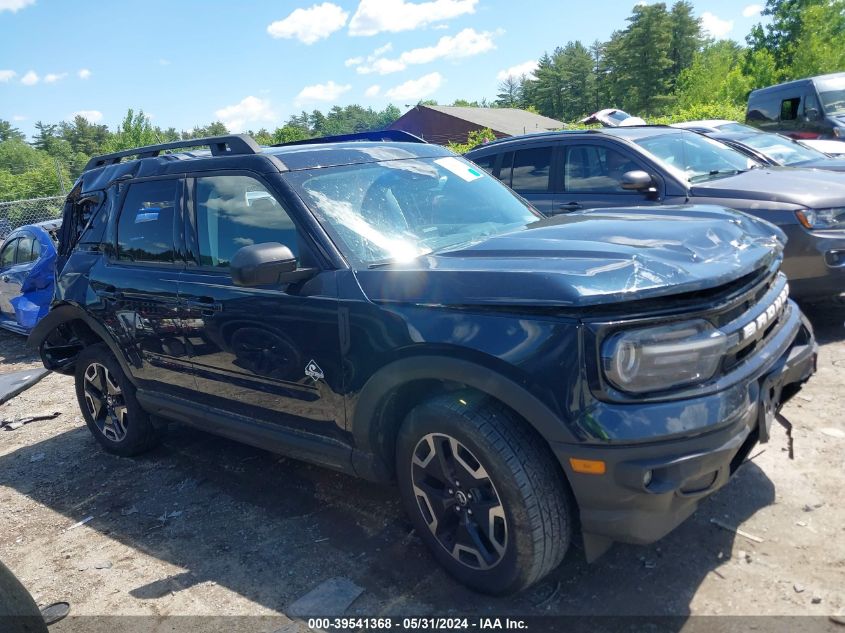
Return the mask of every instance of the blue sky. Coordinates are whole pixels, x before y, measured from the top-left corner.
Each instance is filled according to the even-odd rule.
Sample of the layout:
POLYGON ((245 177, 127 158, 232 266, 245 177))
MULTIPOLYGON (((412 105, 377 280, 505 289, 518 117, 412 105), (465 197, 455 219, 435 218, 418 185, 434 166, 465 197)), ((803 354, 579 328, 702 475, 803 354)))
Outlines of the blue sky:
MULTIPOLYGON (((184 129, 221 119, 234 131, 276 127, 296 112, 357 103, 380 109, 392 102, 404 111, 405 106, 430 97, 446 104, 456 99, 494 99, 502 73, 526 71, 542 53, 571 40, 606 40, 615 29, 623 28, 634 1, 577 2, 554 0, 247 0, 147 0, 143 2, 78 0, 0 0, 0 115, 30 135, 35 121, 58 122, 82 111, 91 120, 114 126, 130 107, 144 109, 158 126, 184 129)), ((742 41, 752 25, 760 20, 761 1, 708 0, 694 2, 695 9, 713 35, 742 41)))

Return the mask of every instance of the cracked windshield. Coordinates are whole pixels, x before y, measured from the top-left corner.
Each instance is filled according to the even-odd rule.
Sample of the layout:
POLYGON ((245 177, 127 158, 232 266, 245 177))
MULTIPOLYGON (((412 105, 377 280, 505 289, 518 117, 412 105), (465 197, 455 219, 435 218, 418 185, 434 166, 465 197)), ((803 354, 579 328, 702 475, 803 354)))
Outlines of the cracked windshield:
POLYGON ((434 159, 408 159, 384 161, 370 164, 330 168, 311 173, 295 172, 287 176, 346 256, 360 264, 371 266, 407 261, 419 256, 463 246, 540 220, 530 208, 487 173, 462 159, 445 157, 434 159))

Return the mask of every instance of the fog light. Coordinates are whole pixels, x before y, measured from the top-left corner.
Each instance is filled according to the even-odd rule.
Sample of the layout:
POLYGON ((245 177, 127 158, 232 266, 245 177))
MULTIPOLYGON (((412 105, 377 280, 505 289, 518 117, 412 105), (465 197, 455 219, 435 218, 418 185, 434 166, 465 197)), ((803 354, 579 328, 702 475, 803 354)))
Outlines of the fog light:
POLYGON ((648 470, 644 473, 643 478, 643 487, 647 488, 650 484, 652 481, 653 476, 653 472, 652 470, 648 470))

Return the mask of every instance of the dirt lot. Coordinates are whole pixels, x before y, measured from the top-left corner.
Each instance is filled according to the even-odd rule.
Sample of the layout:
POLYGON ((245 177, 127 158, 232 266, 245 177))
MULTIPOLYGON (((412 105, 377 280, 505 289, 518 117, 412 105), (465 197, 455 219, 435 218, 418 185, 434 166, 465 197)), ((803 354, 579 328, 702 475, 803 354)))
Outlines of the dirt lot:
MULTIPOLYGON (((347 577, 364 590, 346 615, 577 615, 606 614, 687 616, 700 614, 825 616, 845 609, 845 445, 842 406, 845 401, 845 310, 811 311, 822 347, 817 377, 784 409, 794 428, 795 461, 787 459, 785 431, 775 424, 771 443, 758 447, 731 483, 704 504, 692 518, 659 543, 646 547, 617 545, 596 564, 586 565, 580 546, 572 547, 563 565, 544 582, 526 593, 506 599, 484 598, 461 588, 438 568, 405 520, 395 491, 181 427, 173 427, 162 447, 138 459, 122 459, 100 451, 80 419, 71 378, 53 374, 0 408, 0 418, 55 410, 63 414, 55 421, 33 423, 14 431, 0 431, 0 557, 22 580, 40 604, 67 599, 76 615, 145 615, 142 629, 172 630, 170 615, 275 616, 241 621, 197 620, 192 630, 291 630, 285 613, 295 600, 330 577, 347 577), (761 538, 758 543, 712 524, 714 518, 761 538)), ((0 373, 39 365, 18 336, 0 333, 0 373)), ((80 620, 67 620, 51 630, 76 631, 80 620)), ((84 628, 95 630, 93 619, 84 628)))

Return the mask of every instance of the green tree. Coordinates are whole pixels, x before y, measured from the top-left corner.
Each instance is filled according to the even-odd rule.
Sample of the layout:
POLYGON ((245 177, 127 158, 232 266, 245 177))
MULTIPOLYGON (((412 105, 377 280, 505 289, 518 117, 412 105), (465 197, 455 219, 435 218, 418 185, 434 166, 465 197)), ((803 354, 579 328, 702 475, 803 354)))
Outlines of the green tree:
POLYGON ((67 169, 45 152, 36 149, 19 139, 11 139, 0 143, 0 200, 15 200, 63 194, 59 179, 59 172, 65 183, 71 182, 71 176, 67 169))
POLYGON ((771 21, 765 27, 761 24, 756 25, 746 39, 752 51, 757 52, 765 50, 772 54, 779 69, 788 69, 792 64, 794 55, 800 47, 803 21, 804 14, 813 7, 824 7, 833 4, 830 0, 767 0, 762 15, 771 17, 771 21))
POLYGON ((678 79, 676 92, 677 104, 680 108, 688 108, 699 104, 724 102, 737 105, 744 104, 751 88, 752 79, 743 73, 742 64, 744 56, 742 48, 731 40, 722 40, 708 45, 695 54, 689 67, 682 71, 678 79))
POLYGON ((522 86, 520 80, 512 76, 509 76, 499 84, 497 98, 495 102, 498 107, 509 108, 517 108, 521 106, 522 102, 522 86))
POLYGON ((189 132, 182 131, 181 136, 183 140, 198 138, 203 138, 219 136, 225 136, 230 133, 225 124, 219 121, 215 121, 205 126, 196 126, 189 132))
POLYGON ((58 126, 58 138, 67 142, 74 154, 79 153, 90 155, 102 153, 102 149, 109 137, 108 127, 104 125, 97 125, 90 122, 81 115, 76 115, 72 121, 63 121, 58 126))
POLYGON ((801 23, 797 40, 790 46, 791 62, 785 73, 788 78, 798 78, 845 70, 845 0, 834 0, 825 4, 809 7, 801 14, 801 23))
POLYGON ((134 111, 130 108, 115 132, 110 136, 104 145, 104 151, 112 152, 155 144, 162 142, 160 136, 152 125, 149 117, 144 114, 143 110, 134 111))
POLYGON ((37 149, 49 152, 58 139, 58 125, 54 124, 46 124, 39 120, 35 124, 36 133, 33 137, 32 145, 37 149))
POLYGON ((0 119, 0 142, 12 140, 25 141, 25 136, 19 129, 15 127, 7 120, 0 119))
POLYGON ((665 109, 671 101, 672 74, 673 61, 670 55, 672 40, 672 23, 664 3, 635 6, 628 20, 630 24, 623 33, 617 68, 619 87, 623 89, 623 108, 641 116, 650 115, 665 109))
POLYGON ((695 53, 699 51, 704 42, 701 29, 701 19, 694 17, 694 9, 691 3, 685 0, 680 0, 673 5, 670 14, 671 36, 669 56, 672 61, 670 82, 673 86, 682 72, 691 66, 695 53))

